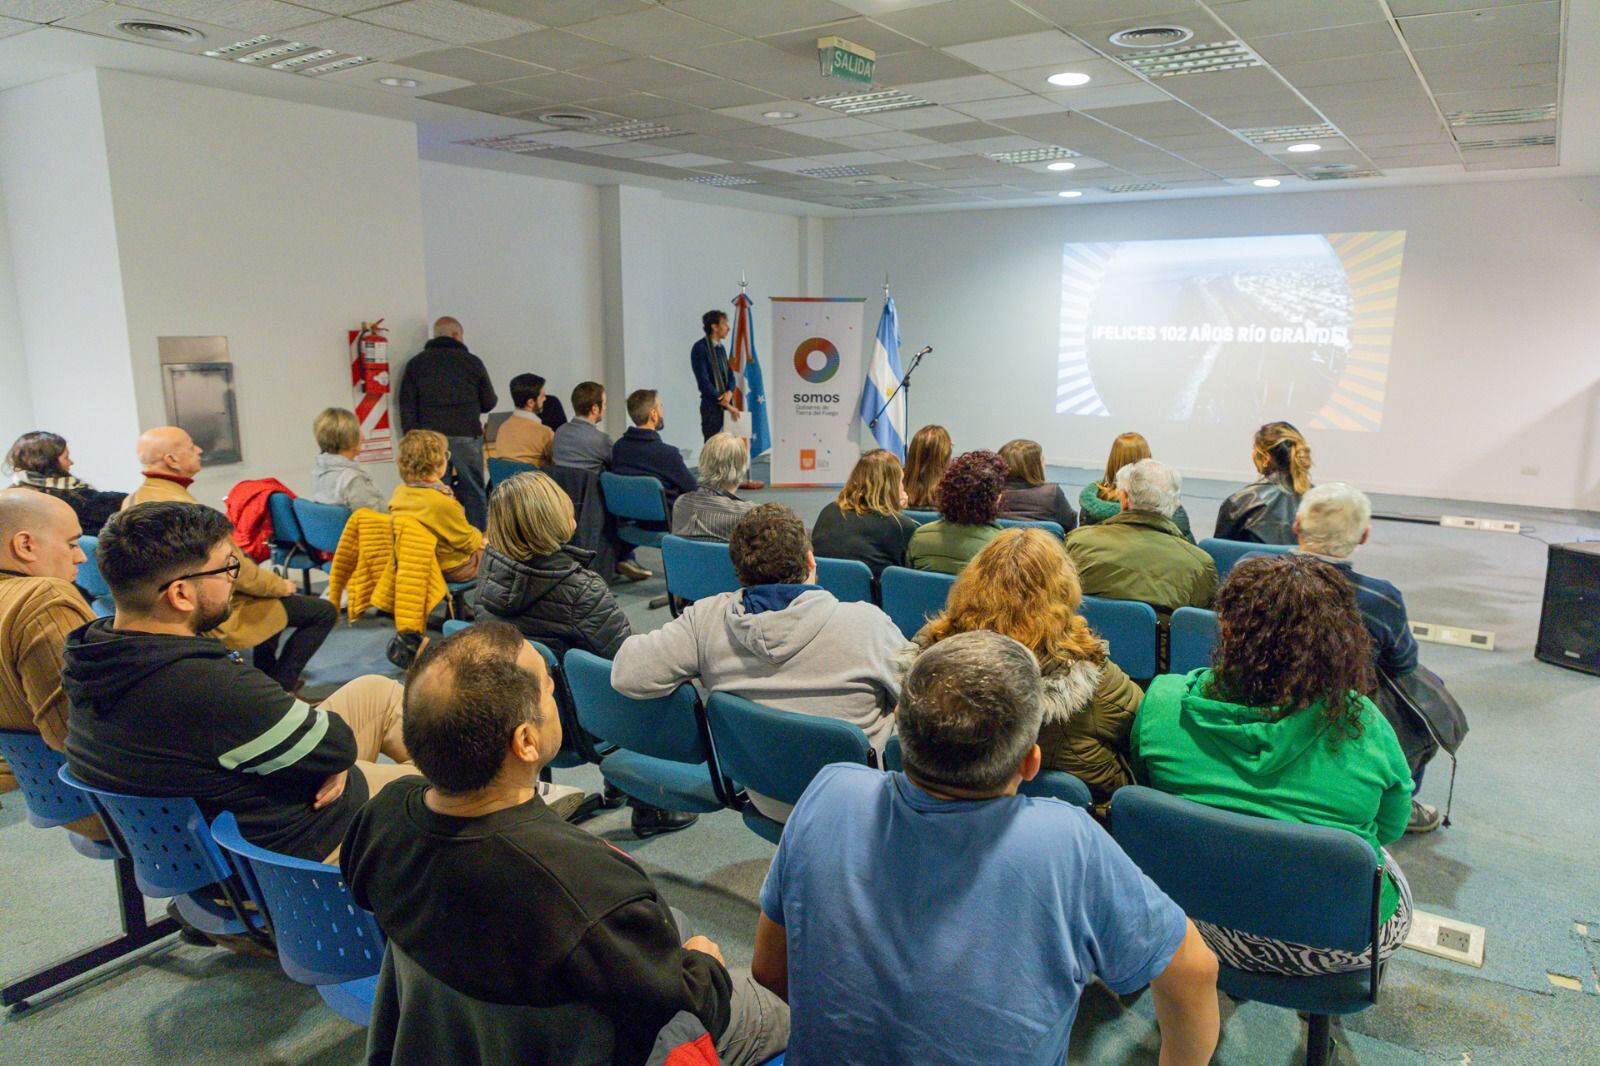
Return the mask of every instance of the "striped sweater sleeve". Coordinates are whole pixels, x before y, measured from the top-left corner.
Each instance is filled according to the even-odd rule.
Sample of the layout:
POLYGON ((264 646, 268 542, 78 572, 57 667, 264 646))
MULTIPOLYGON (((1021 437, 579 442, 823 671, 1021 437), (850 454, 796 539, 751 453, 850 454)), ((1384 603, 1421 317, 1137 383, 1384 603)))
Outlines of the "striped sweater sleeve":
POLYGON ((20 622, 17 644, 19 651, 18 671, 28 706, 41 737, 55 750, 62 751, 66 736, 69 702, 62 685, 62 668, 67 635, 95 617, 75 589, 63 582, 61 589, 56 589, 20 622))
POLYGON ((313 792, 328 776, 349 769, 357 757, 356 738, 341 717, 296 699, 258 671, 249 670, 229 686, 230 702, 213 717, 213 749, 223 770, 256 776, 278 789, 313 792))

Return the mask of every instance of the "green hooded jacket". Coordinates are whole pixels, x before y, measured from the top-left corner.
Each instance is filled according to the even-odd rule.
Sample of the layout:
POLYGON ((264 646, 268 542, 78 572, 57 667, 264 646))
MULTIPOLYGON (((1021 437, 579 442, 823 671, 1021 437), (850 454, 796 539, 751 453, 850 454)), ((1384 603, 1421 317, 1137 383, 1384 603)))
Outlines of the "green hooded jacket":
MULTIPOLYGON (((1362 731, 1359 737, 1346 737, 1330 745, 1320 703, 1275 721, 1263 718, 1260 710, 1211 698, 1212 672, 1201 668, 1186 675, 1162 675, 1152 682, 1138 710, 1129 742, 1135 779, 1163 792, 1237 813, 1346 829, 1362 837, 1382 861, 1381 847, 1403 836, 1410 814, 1412 777, 1392 727, 1370 700, 1363 699, 1362 731)), ((1386 876, 1380 906, 1385 920, 1394 913, 1399 897, 1392 880, 1386 876)))

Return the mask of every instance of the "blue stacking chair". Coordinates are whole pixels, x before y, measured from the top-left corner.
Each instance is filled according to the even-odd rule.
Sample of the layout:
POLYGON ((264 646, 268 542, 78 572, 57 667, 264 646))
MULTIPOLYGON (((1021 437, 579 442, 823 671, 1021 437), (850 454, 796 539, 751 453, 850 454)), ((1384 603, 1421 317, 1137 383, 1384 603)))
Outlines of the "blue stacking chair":
POLYGON ((1158 620, 1154 609, 1142 602, 1104 599, 1085 595, 1080 611, 1092 629, 1109 643, 1110 657, 1130 678, 1141 681, 1147 680, 1159 673, 1158 654, 1158 620))
POLYGON ((144 895, 154 898, 176 898, 178 911, 185 921, 207 935, 247 935, 261 944, 271 944, 259 914, 252 916, 244 904, 235 873, 217 845, 194 800, 188 797, 157 797, 135 796, 87 786, 63 766, 57 774, 64 783, 88 793, 95 809, 114 840, 117 850, 132 860, 135 883, 144 895), (222 900, 213 897, 220 891, 222 900))
POLYGON ((115 608, 108 585, 99 571, 97 563, 97 549, 98 537, 93 535, 83 535, 78 542, 86 557, 84 562, 78 566, 75 583, 92 597, 92 607, 97 616, 104 617, 114 614, 115 608))
POLYGON ((892 566, 884 569, 880 578, 881 607, 908 639, 912 638, 927 620, 943 611, 951 587, 956 580, 956 576, 892 566))
POLYGON ((1169 661, 1167 673, 1185 673, 1211 665, 1214 648, 1219 636, 1218 618, 1215 612, 1195 607, 1182 607, 1173 612, 1169 625, 1169 661))
MULTIPOLYGON (((1018 790, 1020 794, 1040 798, 1058 799, 1079 807, 1088 808, 1092 805, 1092 795, 1088 787, 1082 780, 1067 772, 1047 769, 1039 772, 1032 780, 1022 782, 1018 790)), ((902 749, 899 736, 890 738, 885 747, 883 761, 885 769, 891 771, 903 771, 902 749)))
POLYGON ((1251 816, 1215 809, 1140 786, 1124 786, 1114 794, 1111 806, 1112 834, 1124 851, 1190 918, 1265 937, 1350 952, 1372 951, 1373 964, 1364 971, 1300 978, 1219 967, 1217 986, 1232 996, 1296 1010, 1309 1015, 1306 1064, 1320 1066, 1330 1060, 1331 1016, 1359 1012, 1377 1002, 1382 974, 1377 952, 1383 874, 1371 847, 1352 831, 1251 816))
POLYGON ((518 474, 528 472, 537 472, 541 469, 535 465, 505 459, 490 457, 487 462, 491 488, 518 474))
POLYGON ((611 661, 574 648, 564 655, 565 672, 581 727, 604 743, 617 746, 600 762, 602 775, 624 793, 645 804, 671 810, 704 813, 735 805, 734 797, 717 768, 703 708, 693 686, 685 683, 668 696, 639 700, 622 696, 611 687, 611 661))
POLYGON ((224 812, 214 822, 210 830, 218 846, 230 855, 251 901, 267 919, 283 971, 295 982, 315 986, 328 1006, 347 1020, 363 1026, 368 1025, 386 941, 371 914, 353 904, 339 867, 268 851, 244 840, 232 812, 224 812))
POLYGON ((1215 538, 1203 538, 1197 546, 1211 556, 1216 566, 1219 580, 1224 580, 1233 567, 1247 554, 1261 552, 1284 554, 1294 551, 1294 545, 1272 545, 1215 538))
POLYGON ((1048 520, 1025 520, 1001 518, 996 520, 1002 528, 1040 528, 1052 533, 1059 538, 1065 538, 1065 530, 1059 523, 1048 520))
POLYGON ((617 520, 617 536, 631 545, 660 548, 664 530, 647 528, 641 523, 652 523, 663 526, 669 523, 665 489, 656 477, 646 475, 626 476, 608 472, 600 473, 600 484, 606 508, 617 520))
POLYGON ((302 588, 307 595, 311 592, 309 569, 317 566, 318 561, 315 554, 307 544, 295 511, 296 500, 284 492, 275 492, 268 495, 268 511, 271 528, 270 545, 272 564, 288 569, 302 569, 302 588))
MULTIPOLYGON (((875 767, 878 761, 865 733, 858 727, 840 720, 802 713, 776 710, 729 693, 712 693, 705 706, 718 769, 739 788, 751 790, 783 803, 794 805, 820 770, 831 763, 849 762, 875 767)), ((761 814, 747 799, 741 811, 745 824, 764 839, 777 844, 784 824, 761 814)))
POLYGON ((819 585, 830 592, 841 602, 874 602, 871 569, 858 560, 816 558, 817 580, 819 585))
POLYGON ((666 534, 660 543, 671 612, 675 618, 688 603, 725 592, 738 590, 740 586, 726 542, 687 538, 666 534))
MULTIPOLYGON (((336 505, 320 504, 304 498, 295 498, 292 504, 304 544, 315 551, 331 553, 336 552, 345 528, 352 514, 352 510, 336 505)), ((312 566, 324 570, 330 569, 330 563, 313 559, 312 566)))
POLYGON ((939 519, 940 515, 937 511, 919 510, 908 510, 900 512, 903 516, 915 522, 920 526, 939 519))
MULTIPOLYGON (((47 991, 178 932, 178 925, 169 918, 150 924, 146 918, 144 898, 135 884, 132 863, 111 845, 67 831, 72 848, 91 858, 109 860, 114 863, 122 933, 18 978, 0 988, 0 1004, 17 1011, 27 1010, 29 998, 47 991)), ((66 784, 59 775, 65 761, 61 753, 50 748, 37 733, 0 729, 0 751, 18 781, 29 824, 40 829, 63 826, 96 813, 88 795, 66 784)))

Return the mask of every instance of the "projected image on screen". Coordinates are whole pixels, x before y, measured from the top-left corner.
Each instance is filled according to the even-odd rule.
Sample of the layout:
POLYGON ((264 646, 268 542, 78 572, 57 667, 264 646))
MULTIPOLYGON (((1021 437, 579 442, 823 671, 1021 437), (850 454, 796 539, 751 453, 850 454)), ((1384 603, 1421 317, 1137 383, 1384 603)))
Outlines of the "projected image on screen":
POLYGON ((1164 420, 1252 426, 1281 418, 1312 429, 1376 430, 1380 426, 1405 235, 1403 231, 1099 243, 1064 244, 1057 413, 1116 417, 1131 425, 1164 420))

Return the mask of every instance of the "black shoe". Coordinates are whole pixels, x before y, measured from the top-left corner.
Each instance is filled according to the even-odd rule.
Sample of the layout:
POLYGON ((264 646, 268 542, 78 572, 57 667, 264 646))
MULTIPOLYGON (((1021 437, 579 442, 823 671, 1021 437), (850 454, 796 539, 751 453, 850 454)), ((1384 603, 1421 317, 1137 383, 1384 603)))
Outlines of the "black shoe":
POLYGON ((600 808, 608 810, 618 809, 629 803, 629 797, 614 785, 607 780, 604 784, 600 808))
POLYGON ((694 824, 699 819, 697 814, 636 805, 633 809, 631 819, 633 832, 637 836, 643 838, 684 829, 694 824))
POLYGON ((191 945, 209 947, 215 946, 211 938, 196 928, 185 919, 179 911, 176 899, 171 899, 166 908, 166 915, 179 925, 179 938, 183 942, 191 945))

